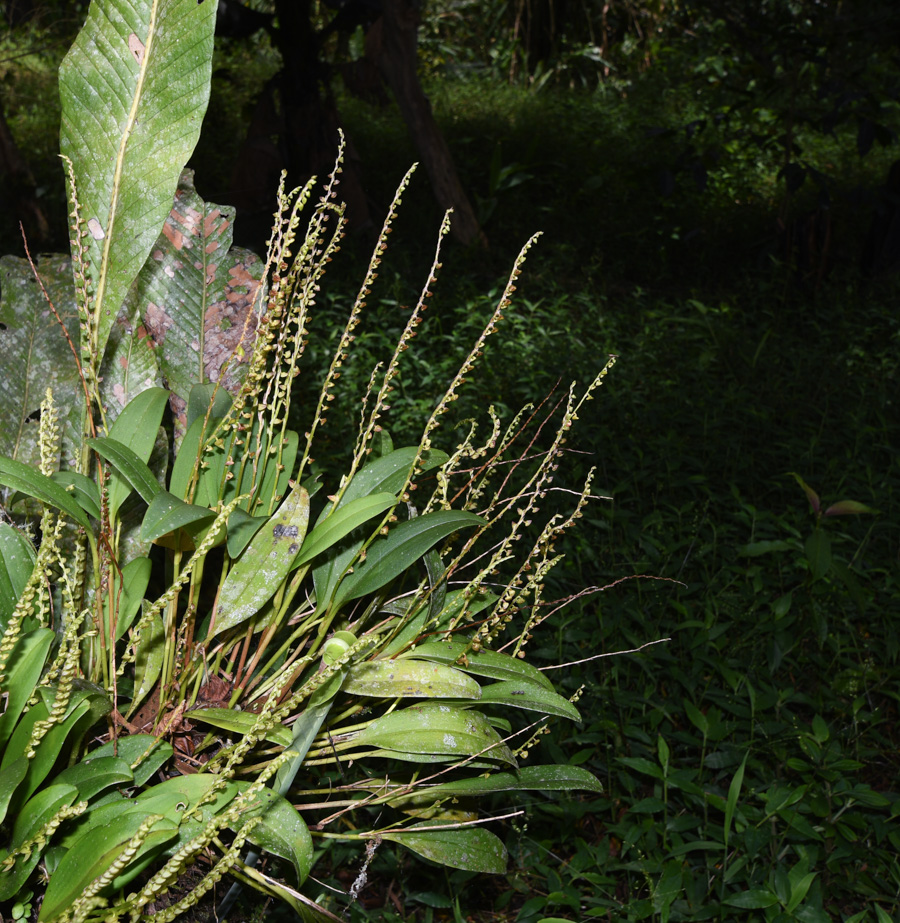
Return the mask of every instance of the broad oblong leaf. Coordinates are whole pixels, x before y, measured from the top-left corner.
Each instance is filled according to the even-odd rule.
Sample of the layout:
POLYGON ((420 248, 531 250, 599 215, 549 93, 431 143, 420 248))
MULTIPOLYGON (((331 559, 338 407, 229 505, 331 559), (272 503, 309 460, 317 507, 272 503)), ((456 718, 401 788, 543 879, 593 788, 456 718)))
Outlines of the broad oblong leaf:
POLYGON ((237 559, 243 552, 263 525, 268 521, 268 517, 260 516, 251 516, 243 510, 237 508, 228 519, 227 528, 227 548, 229 556, 233 559, 237 559))
POLYGON ((403 830, 383 833, 382 838, 395 842, 437 863, 451 867, 490 874, 504 874, 507 864, 507 852, 502 842, 493 834, 479 827, 473 827, 437 829, 433 822, 425 822, 403 830))
POLYGON ((112 327, 130 287, 142 267, 170 211, 180 172, 196 144, 209 96, 216 4, 173 0, 93 0, 86 21, 60 68, 61 126, 61 152, 72 160, 82 216, 87 225, 86 241, 98 324, 98 351, 102 356, 112 327))
MULTIPOLYGON (((377 493, 390 493, 396 496, 402 488, 418 451, 416 447, 407 447, 393 451, 367 464, 356 473, 346 487, 337 504, 326 508, 320 516, 314 529, 318 529, 330 517, 343 507, 361 498, 377 493)), ((316 596, 320 606, 326 605, 331 599, 338 582, 344 572, 351 564, 368 536, 364 534, 357 536, 355 541, 346 539, 337 555, 330 555, 313 569, 316 596)), ((446 454, 437 450, 431 450, 422 457, 420 470, 425 471, 445 463, 448 458, 446 454)))
POLYGON ((77 790, 78 800, 90 800, 104 790, 113 786, 124 786, 133 783, 133 775, 127 762, 118 756, 108 755, 74 765, 63 770, 55 779, 55 784, 64 784, 72 786, 77 790))
POLYGON ((58 471, 51 474, 51 479, 65 489, 69 489, 81 507, 90 516, 96 519, 100 519, 100 500, 99 491, 95 482, 89 478, 74 471, 58 471))
POLYGON ((215 518, 216 513, 205 507, 187 503, 169 492, 160 490, 149 505, 141 525, 140 536, 144 541, 153 541, 180 528, 185 528, 194 524, 208 522, 215 518))
POLYGON ((85 529, 89 529, 90 525, 87 515, 72 495, 52 480, 28 465, 13 459, 0 456, 0 485, 17 490, 65 513, 85 529))
POLYGON ((553 685, 538 669, 523 660, 509 655, 491 651, 473 652, 464 641, 434 641, 421 644, 401 656, 435 661, 441 663, 454 665, 468 673, 502 681, 523 681, 541 686, 553 692, 553 685))
POLYGON ((337 510, 325 519, 320 521, 306 539, 293 566, 297 567, 309 561, 335 544, 352 530, 378 515, 385 512, 397 503, 397 498, 392 493, 381 492, 358 498, 346 504, 342 504, 337 510))
POLYGON ((209 637, 241 623, 256 614, 275 593, 287 575, 305 537, 309 515, 309 496, 302 486, 296 485, 269 522, 259 530, 242 556, 229 573, 220 591, 215 623, 209 637))
POLYGON ((28 761, 25 756, 21 756, 3 768, 0 772, 0 824, 5 820, 9 804, 15 794, 18 787, 26 775, 28 768, 28 761))
POLYGON ((429 754, 450 757, 464 757, 478 754, 491 759, 497 759, 515 765, 512 753, 483 715, 478 712, 444 704, 428 703, 393 712, 372 722, 358 735, 357 742, 411 756, 429 754))
POLYGON ((847 500, 843 501, 839 501, 829 506, 824 512, 823 516, 856 515, 874 513, 879 511, 857 501, 847 500))
POLYGON ((577 721, 581 721, 579 713, 572 703, 555 692, 537 684, 519 681, 505 681, 483 686, 480 704, 496 704, 515 707, 538 712, 548 715, 555 715, 577 721))
MULTIPOLYGON (((27 803, 15 819, 10 843, 12 847, 20 846, 34 835, 61 810, 77 800, 77 791, 73 786, 64 784, 54 784, 43 790, 27 803)), ((24 883, 41 857, 41 849, 37 848, 30 855, 20 854, 16 859, 15 865, 0 877, 0 900, 9 900, 24 883)))
POLYGON ((481 796, 500 792, 533 790, 542 791, 569 791, 582 790, 596 792, 602 792, 602 785, 590 772, 578 766, 558 765, 543 765, 539 766, 525 766, 513 772, 499 771, 467 779, 456 780, 423 788, 391 801, 395 805, 410 802, 429 802, 439 798, 481 796))
MULTIPOLYGON (((304 882, 311 869, 313 853, 312 838, 305 822, 295 808, 283 797, 277 793, 265 788, 256 795, 259 804, 242 815, 242 820, 260 817, 260 822, 256 824, 249 836, 250 841, 271 854, 290 861, 293 865, 299 882, 304 882)), ((239 789, 246 789, 251 784, 238 782, 239 789)))
MULTIPOLYGON (((87 441, 89 445, 102 457, 111 463, 119 474, 131 488, 137 491, 146 504, 150 504, 161 489, 149 468, 134 451, 111 437, 98 437, 87 441)), ((123 489, 116 490, 117 502, 113 503, 111 487, 110 494, 110 507, 112 516, 130 492, 123 489)))
MULTIPOLYGON (((146 696, 150 694, 162 669, 165 647, 165 634, 162 619, 157 615, 142 632, 139 640, 135 662, 134 694, 126 717, 134 712, 146 696)), ((142 606, 146 606, 146 601, 142 606)))
POLYGON ((453 698, 480 699, 482 689, 478 683, 464 673, 449 666, 413 660, 377 660, 354 665, 349 669, 341 691, 351 694, 380 697, 453 698))
POLYGON ((135 785, 141 786, 173 755, 173 748, 171 744, 148 734, 134 734, 111 741, 92 751, 84 759, 85 763, 108 756, 118 756, 128 764, 133 774, 135 785))
POLYGON ((3 713, 0 717, 0 752, 4 752, 6 743, 11 735, 21 714, 34 691, 43 672, 49 650, 54 638, 54 631, 44 628, 39 628, 21 637, 16 644, 7 666, 7 676, 2 688, 6 696, 3 713))
MULTIPOLYGON (((109 430, 108 436, 134 454, 140 463, 148 463, 155 446, 159 429, 169 392, 162 388, 146 388, 137 394, 118 415, 109 430)), ((143 492, 120 466, 118 473, 114 473, 109 486, 109 497, 110 513, 113 518, 133 487, 138 490, 148 504, 160 487, 149 470, 140 472, 144 478, 148 477, 153 483, 147 483, 143 492)), ((115 458, 110 458, 114 465, 119 465, 115 458)), ((127 459, 133 463, 130 454, 127 459)))
POLYGON ((379 537, 366 549, 366 560, 342 580, 336 592, 333 604, 335 608, 345 602, 379 590, 408 568, 438 542, 461 529, 484 524, 484 520, 472 513, 450 510, 440 510, 420 516, 402 523, 393 528, 386 537, 379 537))
POLYGON ((107 624, 109 624, 109 606, 111 602, 116 614, 116 641, 120 640, 131 624, 140 607, 149 582, 152 568, 150 559, 146 557, 139 557, 133 559, 121 568, 121 579, 118 570, 112 569, 110 579, 110 589, 107 597, 106 614, 107 624))
MULTIPOLYGON (((71 908, 77 898, 121 856, 148 816, 138 812, 120 814, 101 826, 94 827, 73 844, 63 857, 49 881, 39 916, 38 921, 52 921, 71 908)), ((143 853, 153 850, 176 837, 177 823, 161 816, 146 835, 129 864, 136 864, 143 853)))
POLYGON ((23 533, 8 523, 0 523, 0 633, 4 630, 8 619, 12 613, 33 571, 36 554, 30 541, 23 533))

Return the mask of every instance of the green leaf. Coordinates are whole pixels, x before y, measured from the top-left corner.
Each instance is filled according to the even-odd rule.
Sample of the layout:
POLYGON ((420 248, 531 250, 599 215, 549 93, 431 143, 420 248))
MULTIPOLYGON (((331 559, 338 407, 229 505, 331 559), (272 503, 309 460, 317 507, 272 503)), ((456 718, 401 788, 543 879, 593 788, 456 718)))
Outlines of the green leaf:
POLYGON ((749 753, 749 750, 745 755, 729 786, 724 815, 724 843, 727 850, 729 842, 732 821, 737 802, 739 797, 749 753))
POLYGON ((165 650, 165 632, 161 617, 156 616, 142 632, 139 643, 135 663, 134 695, 126 717, 130 716, 137 708, 146 696, 152 691, 161 672, 165 650))
MULTIPOLYGON (((260 803, 242 815, 242 822, 258 816, 262 819, 253 829, 248 839, 257 846, 274 855, 287 860, 293 864, 299 883, 303 883, 310 872, 313 854, 312 838, 305 822, 295 808, 282 796, 268 789, 263 789, 256 796, 260 803)), ((243 790, 250 786, 249 782, 238 782, 238 787, 243 790)))
POLYGON ((87 514, 96 519, 100 519, 100 497, 96 483, 89 478, 74 471, 58 471, 51 474, 51 479, 65 489, 71 487, 71 493, 87 514))
MULTIPOLYGON (((427 612, 423 609, 410 619, 402 618, 401 622, 402 626, 391 641, 387 642, 381 652, 383 656, 411 655, 410 646, 419 638, 426 626, 428 631, 440 631, 456 620, 470 620, 479 612, 495 603, 499 597, 489 591, 480 591, 475 594, 467 593, 463 590, 455 590, 446 594, 444 603, 437 616, 432 619, 430 603, 427 612)), ((456 663, 465 652, 467 642, 462 642, 458 653, 450 660, 445 659, 446 655, 436 651, 428 654, 426 659, 433 659, 439 662, 456 663)), ((517 676, 504 675, 493 677, 506 679, 521 678, 517 676)), ((547 680, 542 680, 549 689, 553 685, 547 680)), ((543 676, 533 668, 529 667, 539 677, 543 676)), ((495 655, 509 659, 507 655, 495 655)), ((427 565, 428 555, 425 559, 427 565)))
POLYGON ((354 665, 350 668, 341 690, 347 694, 383 697, 461 698, 478 699, 483 693, 479 684, 464 673, 449 666, 413 660, 377 660, 354 665))
POLYGON ((341 581, 331 605, 336 609, 345 602, 377 591, 407 569, 437 543, 460 529, 484 524, 484 520, 472 513, 450 510, 439 510, 401 523, 391 530, 387 536, 376 538, 366 550, 366 559, 341 581))
MULTIPOLYGON (((50 773, 67 744, 67 739, 82 717, 90 713, 90 703, 81 698, 80 700, 73 694, 76 704, 72 707, 65 720, 51 727, 40 739, 35 756, 31 759, 26 776, 11 805, 12 811, 17 811, 20 805, 34 793, 50 773)), ((49 712, 44 702, 39 702, 28 711, 12 736, 7 753, 22 753, 36 721, 48 719, 49 712)), ((6 756, 4 756, 4 769, 6 765, 6 756)))
MULTIPOLYGON (((258 719, 257 715, 251 712, 239 712, 226 708, 202 708, 191 711, 191 721, 210 724, 219 728, 242 735, 246 735, 252 731, 258 719)), ((278 725, 267 730, 264 737, 268 740, 284 747, 290 746, 292 739, 292 732, 288 728, 278 725)))
POLYGON ((345 504, 341 504, 338 509, 324 520, 320 520, 302 545, 300 554, 292 566, 296 567, 306 563, 332 546, 358 526, 396 505, 397 499, 392 493, 380 492, 371 495, 360 497, 345 504))
MULTIPOLYGON (((338 510, 360 498, 377 493, 389 493, 396 496, 402 489, 418 451, 416 447, 406 447, 369 462, 354 475, 335 506, 326 508, 317 520, 316 529, 338 510)), ((351 565, 365 541, 366 536, 356 536, 356 541, 346 541, 337 555, 331 555, 313 569, 316 597, 320 606, 324 607, 331 599, 338 582, 346 569, 351 565)), ((444 463, 449 458, 445 453, 433 449, 422 458, 423 472, 444 463)))
MULTIPOLYGON (((188 499, 188 491, 193 473, 203 450, 216 427, 217 422, 225 416, 231 403, 225 392, 221 392, 225 397, 225 401, 219 401, 211 408, 209 418, 205 416, 205 411, 191 421, 186 433, 180 443, 171 471, 169 489, 173 494, 181 499, 188 499), (225 403, 223 413, 219 412, 225 403)), ((198 471, 198 481, 204 476, 205 470, 201 468, 198 471)), ((196 386, 191 393, 198 390, 196 386)))
POLYGON ((210 509, 183 501, 168 491, 160 490, 150 503, 141 525, 140 535, 144 541, 154 541, 181 528, 185 528, 200 523, 207 523, 214 519, 216 514, 210 509))
MULTIPOLYGON (((379 458, 362 467, 354 476, 341 497, 338 508, 358 498, 381 492, 391 493, 396 496, 402 488, 418 451, 417 447, 407 447, 395 450, 388 455, 379 458)), ((447 454, 433 448, 422 457, 420 472, 424 472, 444 464, 450 458, 447 454)), ((318 522, 323 520, 326 514, 331 515, 326 511, 318 522)))
POLYGON ((642 757, 618 757, 617 761, 636 771, 659 780, 663 780, 663 772, 659 765, 642 757))
POLYGON ((29 763, 28 759, 23 755, 5 766, 0 772, 0 824, 5 820, 9 804, 15 794, 18 787, 26 775, 29 763))
MULTIPOLYGON (((7 678, 3 685, 6 696, 4 713, 0 717, 0 752, 3 752, 8 741, 24 708, 36 688, 45 667, 49 650, 54 638, 54 631, 44 628, 39 628, 21 637, 14 648, 7 667, 7 678)), ((6 755, 4 751, 4 764, 6 763, 6 755)))
MULTIPOLYGON (((602 785, 590 772, 578 766, 558 765, 542 765, 538 766, 524 766, 513 772, 499 771, 472 778, 458 780, 422 787, 411 793, 390 801, 394 806, 407 802, 428 802, 447 797, 458 797, 481 796, 507 791, 569 791, 582 790, 596 792, 602 792, 602 785)), ((372 791, 382 790, 373 786, 372 791)))
POLYGON ((134 477, 122 468, 116 457, 104 456, 120 469, 121 474, 114 473, 109 486, 110 514, 114 519, 121 505, 130 493, 132 488, 137 489, 147 504, 160 489, 156 479, 146 466, 150 459, 155 445, 164 410, 170 394, 164 388, 151 387, 139 392, 119 414, 110 428, 107 436, 129 451, 123 461, 130 462, 135 471, 134 477), (143 483, 143 490, 133 478, 140 477, 143 483), (133 457, 137 457, 136 464, 133 457))
POLYGON ((809 563, 810 573, 813 580, 818 580, 825 576, 830 568, 832 559, 830 538, 823 530, 819 529, 810 534, 805 543, 805 552, 809 563))
POLYGON ((821 502, 818 495, 803 479, 799 474, 791 471, 791 474, 803 490, 806 495, 812 510, 815 513, 819 513, 821 508, 821 502))
MULTIPOLYGON (((49 881, 38 919, 42 921, 54 920, 73 905, 91 883, 104 874, 123 853, 148 816, 143 813, 125 813, 111 818, 102 826, 95 827, 76 841, 63 857, 49 881)), ((177 825, 169 819, 160 817, 146 836, 128 865, 135 866, 144 854, 174 839, 177 833, 177 825)))
POLYGON ((576 708, 567 700, 554 691, 548 690, 543 686, 519 680, 499 682, 482 687, 480 705, 489 704, 508 705, 549 715, 554 715, 580 721, 580 716, 576 708))
POLYGON ((89 529, 90 525, 87 515, 71 495, 52 480, 33 468, 16 460, 0 456, 0 484, 23 493, 64 512, 85 529, 89 529))
POLYGON ((78 789, 72 783, 57 779, 53 784, 43 789, 27 801, 15 819, 10 839, 11 847, 16 848, 35 835, 41 827, 53 818, 61 808, 69 806, 79 799, 78 789))
POLYGON ((96 758, 68 767, 56 776, 55 783, 72 785, 77 789, 79 800, 90 800, 103 791, 113 786, 125 786, 133 783, 133 775, 129 766, 121 757, 110 755, 96 758))
POLYGON ((749 543, 738 548, 738 553, 745 556, 752 557, 760 556, 764 554, 775 552, 792 551, 796 547, 789 542, 782 540, 763 540, 749 543))
POLYGON ((115 479, 110 488, 110 513, 113 518, 123 500, 127 498, 132 489, 136 490, 144 501, 149 505, 160 492, 161 488, 146 463, 141 460, 134 451, 110 437, 97 437, 86 441, 100 456, 112 463, 118 473, 129 486, 113 490, 124 481, 115 479), (115 503, 113 498, 115 492, 115 503))
POLYGON ((234 798, 238 792, 238 784, 224 780, 214 774, 197 774, 177 776, 157 784, 138 795, 134 800, 140 812, 160 814, 171 820, 180 820, 183 813, 205 799, 213 786, 218 784, 221 788, 217 789, 215 796, 203 805, 203 817, 211 817, 223 810, 234 798))
POLYGON ((104 604, 104 609, 107 625, 110 621, 110 601, 116 614, 116 641, 120 640, 131 625, 140 607, 150 579, 152 567, 150 559, 146 557, 137 557, 128 562, 121 570, 121 579, 118 570, 112 569, 110 576, 110 588, 104 604))
MULTIPOLYGON (((4 410, 0 424, 0 453, 14 458, 28 465, 37 465, 39 458, 38 441, 39 411, 47 387, 51 387, 60 416, 63 459, 71 459, 80 440, 83 393, 74 357, 63 332, 49 308, 27 260, 5 255, 0 260, 0 403, 4 410)), ((40 256, 36 264, 41 281, 75 344, 79 343, 79 320, 75 304, 71 261, 66 255, 40 256)))
MULTIPOLYGON (((68 785, 51 785, 28 802, 18 816, 12 833, 11 846, 16 848, 32 837, 62 809, 71 804, 77 797, 77 791, 68 785)), ((43 846, 39 845, 31 851, 30 855, 23 853, 18 855, 12 868, 5 870, 0 879, 0 900, 8 900, 17 894, 41 859, 43 846)))
POLYGON ((728 898, 723 901, 724 905, 735 907, 742 909, 764 909, 773 906, 778 903, 778 898, 773 892, 761 889, 751 889, 728 898))
POLYGON ((359 734, 356 742, 392 751, 413 758, 418 754, 430 754, 451 757, 464 757, 479 753, 488 759, 497 759, 515 765, 514 757, 495 730, 481 713, 446 704, 428 703, 396 711, 375 720, 359 734))
POLYGON ((229 556, 233 559, 238 558, 262 526, 268 521, 268 517, 262 516, 252 516, 240 509, 236 509, 228 519, 227 528, 227 548, 229 556))
POLYGON ((450 867, 491 874, 502 874, 506 871, 507 861, 506 849, 497 836, 479 827, 435 829, 435 823, 426 822, 402 830, 383 833, 382 838, 396 842, 430 860, 450 867))
POLYGON ((220 590, 215 622, 209 637, 242 623, 256 614, 275 593, 286 577, 305 537, 309 515, 309 498, 305 489, 298 484, 283 502, 278 511, 257 533, 239 561, 233 566, 220 590))
POLYGON ((98 323, 97 353, 103 355, 111 328, 128 291, 145 262, 170 210, 181 170, 196 145, 209 96, 216 5, 212 3, 186 3, 179 0, 131 0, 127 3, 93 0, 86 22, 60 67, 61 150, 73 163, 81 213, 87 225, 86 241, 98 323))
MULTIPOLYGON (((229 393, 236 394, 245 377, 257 330, 263 262, 252 252, 232 247, 235 208, 206 203, 194 190, 192 170, 182 172, 173 202, 171 194, 155 230, 158 235, 133 289, 133 300, 142 310, 143 320, 168 385, 176 396, 172 403, 175 414, 176 446, 192 421, 206 414, 213 385, 218 385, 217 403, 229 393), (191 392, 198 384, 207 391, 198 393, 196 404, 203 403, 202 411, 192 414, 188 408, 191 392)), ((215 408, 212 417, 225 416, 224 401, 215 408)))
POLYGON ((111 741, 92 751, 84 759, 84 763, 109 756, 117 756, 126 762, 134 775, 134 785, 141 786, 171 757, 174 751, 171 744, 148 734, 134 734, 111 741))
POLYGON ((801 876, 796 882, 791 880, 791 891, 790 898, 784 910, 789 914, 794 912, 800 905, 806 897, 809 890, 813 882, 817 876, 817 872, 808 872, 801 876))
POLYGON ((877 514, 879 511, 859 502, 850 500, 844 500, 831 505, 824 511, 824 516, 854 515, 867 514, 877 514))
POLYGON ((433 660, 440 663, 451 664, 468 673, 502 681, 526 682, 539 685, 552 692, 553 686, 550 680, 540 671, 530 664, 516 657, 491 651, 472 652, 465 641, 429 641, 400 656, 406 657, 413 656, 419 659, 433 660))
POLYGON ((5 629, 6 622, 11 615, 33 571, 36 558, 36 554, 33 545, 23 533, 8 523, 0 522, 0 632, 5 629))

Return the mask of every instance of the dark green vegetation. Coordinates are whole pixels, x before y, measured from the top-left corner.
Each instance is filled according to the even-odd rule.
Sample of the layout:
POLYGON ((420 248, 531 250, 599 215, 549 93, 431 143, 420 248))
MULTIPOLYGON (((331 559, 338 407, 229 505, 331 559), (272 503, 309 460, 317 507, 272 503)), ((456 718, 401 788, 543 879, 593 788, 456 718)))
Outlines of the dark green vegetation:
MULTIPOLYGON (((540 797, 505 829, 514 862, 508 881, 416 870, 384 844, 352 919, 639 920, 891 920, 900 914, 898 807, 898 532, 898 281, 886 276, 865 286, 856 271, 872 206, 853 191, 882 183, 892 149, 859 158, 855 123, 832 138, 798 129, 806 158, 830 176, 832 239, 827 280, 799 280, 778 240, 777 218, 796 219, 816 208, 818 189, 809 181, 788 200, 779 176, 784 152, 721 142, 729 154, 703 190, 683 171, 669 197, 660 193, 687 144, 685 126, 703 116, 711 133, 714 104, 679 74, 718 63, 681 52, 594 90, 547 84, 537 92, 480 79, 435 82, 428 90, 493 247, 489 254, 449 252, 426 325, 419 332, 388 424, 399 443, 419 425, 491 308, 485 290, 496 285, 519 244, 536 228, 546 234, 530 258, 502 341, 491 344, 484 378, 457 402, 459 417, 480 416, 490 400, 510 412, 574 377, 589 381, 610 351, 621 359, 580 422, 575 467, 600 466, 595 492, 614 498, 593 503, 549 598, 629 579, 553 614, 531 656, 563 664, 669 639, 637 653, 586 662, 552 674, 568 694, 584 683, 582 727, 562 727, 543 744, 551 757, 582 764, 604 779, 604 795, 575 802, 540 797), (817 518, 792 471, 829 503, 850 498, 881 513, 817 518)), ((373 358, 383 358, 399 332, 440 217, 420 176, 407 198, 362 337, 373 358)), ((375 201, 385 204, 413 152, 398 117, 346 100, 343 107, 375 201)), ((349 240, 324 293, 339 318, 355 292, 365 241, 349 240)), ((368 370, 360 354, 340 398, 348 422, 368 370)), ((326 467, 341 458, 341 416, 333 414, 326 467)), ((345 890, 354 880, 340 866, 359 857, 334 851, 334 869, 345 890)), ((761 103, 745 116, 749 132, 770 118, 761 103)), ((197 160, 198 185, 216 185, 197 160)))

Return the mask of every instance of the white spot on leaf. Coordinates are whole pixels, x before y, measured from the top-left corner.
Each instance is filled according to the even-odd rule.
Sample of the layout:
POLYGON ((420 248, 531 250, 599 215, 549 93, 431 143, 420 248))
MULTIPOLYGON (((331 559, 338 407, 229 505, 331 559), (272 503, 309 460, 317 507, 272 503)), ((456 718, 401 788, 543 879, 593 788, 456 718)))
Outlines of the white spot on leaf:
POLYGON ((98 219, 96 218, 92 218, 87 222, 88 229, 92 237, 96 240, 101 240, 105 238, 105 233, 98 219))

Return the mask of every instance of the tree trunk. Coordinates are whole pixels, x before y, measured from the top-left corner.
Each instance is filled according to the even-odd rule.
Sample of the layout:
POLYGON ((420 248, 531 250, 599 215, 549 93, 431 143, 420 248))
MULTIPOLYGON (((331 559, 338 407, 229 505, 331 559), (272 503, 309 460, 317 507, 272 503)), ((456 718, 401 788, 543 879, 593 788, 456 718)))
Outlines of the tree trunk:
POLYGON ((454 209, 451 233, 465 245, 477 244, 486 247, 487 242, 457 174, 449 148, 433 116, 429 102, 422 89, 417 72, 417 30, 419 23, 419 3, 414 0, 383 0, 383 16, 369 31, 380 30, 380 34, 371 37, 371 46, 380 45, 376 53, 379 67, 386 82, 394 94, 430 178, 433 190, 440 206, 454 209))

